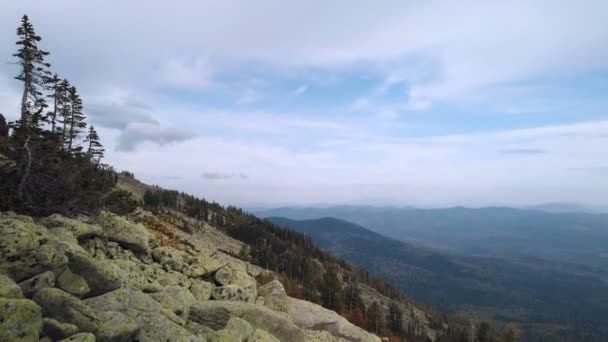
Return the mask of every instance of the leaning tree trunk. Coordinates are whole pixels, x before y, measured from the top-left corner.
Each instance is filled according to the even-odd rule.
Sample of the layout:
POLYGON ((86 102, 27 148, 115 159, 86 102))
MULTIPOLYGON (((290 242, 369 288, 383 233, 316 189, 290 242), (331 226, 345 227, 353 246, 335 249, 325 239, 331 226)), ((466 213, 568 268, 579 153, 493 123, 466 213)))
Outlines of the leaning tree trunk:
POLYGON ((31 151, 29 147, 29 142, 31 138, 28 134, 28 136, 23 147, 26 150, 27 158, 26 166, 25 171, 22 176, 18 187, 18 197, 19 199, 23 199, 23 194, 25 186, 26 183, 31 171, 32 160, 32 156, 31 151))

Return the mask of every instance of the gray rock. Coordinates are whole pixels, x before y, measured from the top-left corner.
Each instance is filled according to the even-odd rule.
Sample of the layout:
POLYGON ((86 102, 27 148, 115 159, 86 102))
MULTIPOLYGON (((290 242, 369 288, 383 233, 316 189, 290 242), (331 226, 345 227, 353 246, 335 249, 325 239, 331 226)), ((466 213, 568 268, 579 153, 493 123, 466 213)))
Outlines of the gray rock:
POLYGON ((59 227, 68 229, 75 237, 79 240, 86 238, 97 237, 103 237, 103 229, 98 225, 85 223, 74 219, 68 218, 58 214, 54 214, 40 220, 42 221, 39 222, 48 228, 57 228, 59 227))
POLYGON ((190 291, 196 300, 203 301, 208 300, 211 296, 213 289, 215 289, 215 285, 211 283, 204 281, 193 281, 191 286, 190 291))
POLYGON ((85 279, 82 277, 71 272, 71 270, 67 266, 62 273, 56 278, 57 287, 79 298, 81 298, 90 292, 90 289, 85 279))
POLYGON ((51 288, 55 286, 55 276, 52 271, 48 271, 40 274, 24 281, 18 284, 26 297, 30 298, 39 290, 43 288, 51 288))
POLYGON ((247 340, 247 342, 280 342, 277 338, 265 331, 260 329, 256 329, 253 333, 247 340))
MULTIPOLYGON (((225 286, 230 285, 234 285, 238 286, 243 294, 239 294, 239 298, 244 298, 250 302, 254 302, 257 297, 257 285, 255 279, 247 273, 243 267, 235 263, 230 263, 217 271, 214 277, 217 282, 225 286)), ((228 293, 232 293, 235 288, 236 287, 232 286, 225 289, 227 290, 222 291, 215 289, 212 295, 213 296, 218 292, 223 292, 217 294, 219 296, 223 296, 224 292, 228 293)), ((240 290, 237 289, 237 295, 240 290)))
POLYGON ((61 342, 96 342, 96 339, 94 334, 90 333, 79 333, 77 334, 69 337, 65 339, 58 341, 61 342))
POLYGON ((97 336, 97 342, 124 342, 131 341, 133 336, 139 331, 139 324, 133 319, 120 312, 112 311, 105 312, 100 312, 96 314, 100 323, 100 327, 97 336))
POLYGON ((183 327, 175 323, 160 313, 145 312, 138 315, 136 319, 140 325, 140 329, 133 340, 140 342, 175 341, 194 342, 206 342, 205 338, 193 334, 183 327))
POLYGON ((75 253, 68 250, 66 253, 69 259, 69 267, 73 273, 77 274, 85 279, 90 289, 91 295, 95 295, 105 293, 116 289, 120 287, 122 282, 122 272, 115 264, 108 260, 100 260, 92 259, 88 254, 82 253, 75 253))
POLYGON ((42 288, 34 295, 33 300, 42 308, 42 312, 45 317, 52 317, 60 321, 71 323, 78 326, 79 330, 85 332, 96 332, 98 329, 98 323, 94 311, 83 302, 77 298, 59 289, 51 288, 42 288))
POLYGON ((274 310, 284 312, 289 312, 289 305, 288 297, 282 284, 278 280, 274 280, 269 283, 263 286, 258 289, 259 295, 264 299, 262 304, 274 310))
POLYGON ((21 289, 12 279, 5 275, 0 274, 0 297, 5 298, 23 299, 23 294, 21 289))
POLYGON ((181 273, 184 267, 184 263, 183 252, 177 250, 173 248, 164 246, 166 247, 158 247, 152 250, 152 254, 153 260, 160 264, 168 270, 173 270, 181 273))
POLYGON ((160 303, 162 307, 172 312, 178 316, 182 318, 187 319, 188 315, 189 307, 196 299, 190 292, 188 289, 178 286, 173 286, 171 287, 166 287, 163 291, 151 294, 150 296, 160 303))
POLYGON ((150 296, 138 290, 123 288, 102 295, 86 299, 83 301, 96 312, 115 311, 126 313, 130 310, 133 310, 139 312, 159 312, 162 306, 150 296))
POLYGON ((42 321, 41 308, 32 301, 27 299, 4 298, 0 298, 0 341, 13 341, 18 342, 37 341, 42 329, 43 322, 42 321))
POLYGON ((103 229, 106 236, 111 240, 117 242, 124 247, 137 252, 147 252, 149 247, 149 235, 142 224, 136 224, 129 221, 122 217, 106 211, 103 211, 97 216, 96 221, 103 229))
POLYGON ((63 339, 78 333, 79 330, 77 326, 73 324, 61 322, 51 318, 43 318, 43 330, 44 335, 50 337, 55 341, 63 339))
POLYGON ((35 224, 31 218, 18 215, 5 215, 0 216, 0 227, 2 227, 2 234, 0 234, 0 273, 8 275, 18 283, 46 271, 57 269, 67 264, 67 259, 65 255, 63 246, 54 239, 49 233, 47 229, 42 226, 35 224))
POLYGON ((236 285, 227 285, 223 286, 217 287, 212 290, 211 297, 216 300, 238 301, 249 302, 254 302, 256 298, 252 298, 253 294, 251 289, 247 287, 243 287, 236 285))

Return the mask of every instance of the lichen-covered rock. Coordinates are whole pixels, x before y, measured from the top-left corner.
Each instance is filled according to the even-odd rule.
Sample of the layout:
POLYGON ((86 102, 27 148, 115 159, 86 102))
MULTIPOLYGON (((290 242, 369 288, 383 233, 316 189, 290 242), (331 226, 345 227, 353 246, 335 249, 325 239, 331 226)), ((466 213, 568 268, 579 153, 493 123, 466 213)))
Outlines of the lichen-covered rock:
POLYGON ((238 301, 249 302, 254 302, 256 298, 252 298, 253 295, 251 289, 246 287, 242 287, 237 285, 227 285, 223 286, 217 287, 212 290, 211 297, 216 300, 238 301))
POLYGON ((167 271, 161 270, 155 270, 153 278, 157 280, 160 285, 165 287, 176 286, 181 286, 187 288, 192 284, 192 280, 183 274, 179 272, 171 270, 167 271))
POLYGON ((90 333, 79 333, 59 341, 60 342, 96 342, 96 338, 94 334, 90 333))
POLYGON ((75 237, 79 240, 86 238, 97 237, 103 237, 103 229, 99 225, 91 224, 86 223, 81 221, 69 218, 63 216, 58 214, 54 214, 40 220, 42 221, 39 222, 48 228, 56 228, 60 227, 68 229, 75 237))
POLYGON ((126 248, 128 248, 137 252, 147 252, 149 247, 149 236, 142 224, 136 224, 129 221, 122 217, 106 211, 103 211, 97 216, 96 221, 103 229, 106 236, 111 240, 117 242, 126 248))
POLYGON ((196 342, 206 342, 205 338, 195 335, 183 327, 175 323, 162 314, 158 313, 147 312, 140 314, 135 318, 141 326, 135 336, 134 341, 143 342, 171 341, 196 342))
POLYGON ((54 319, 45 317, 43 320, 43 328, 42 330, 44 334, 49 337, 54 341, 64 339, 78 333, 80 331, 76 325, 68 323, 60 322, 54 319))
POLYGON ((45 317, 51 317, 60 321, 71 323, 78 326, 79 330, 85 332, 96 332, 98 329, 98 322, 94 311, 83 302, 77 298, 59 289, 53 288, 43 288, 36 293, 33 298, 36 303, 42 308, 42 312, 45 317))
POLYGON ((130 310, 141 312, 159 312, 162 306, 150 296, 138 290, 122 288, 96 297, 92 297, 84 300, 85 303, 96 312, 115 311, 126 313, 130 310))
POLYGON ((5 215, 0 216, 0 227, 2 227, 2 234, 0 234, 0 273, 8 275, 18 283, 48 270, 52 270, 57 269, 67 264, 67 259, 64 253, 64 249, 49 233, 47 229, 42 226, 35 224, 31 218, 15 215, 5 215))
POLYGON ((51 288, 55 286, 55 274, 51 271, 46 271, 29 279, 22 281, 19 285, 23 293, 26 297, 31 298, 39 289, 46 288, 50 287, 51 288))
MULTIPOLYGON (((244 298, 249 302, 254 302, 257 297, 257 287, 256 280, 246 272, 244 268, 239 265, 234 263, 230 263, 216 272, 214 277, 216 281, 225 286, 234 285, 238 286, 243 294, 238 297, 244 298)), ((221 292, 231 293, 235 286, 232 286, 221 292)))
POLYGON ((318 330, 324 330, 337 337, 343 338, 350 341, 381 341, 378 337, 354 325, 335 312, 324 308, 313 303, 293 298, 288 298, 290 305, 290 310, 289 314, 293 318, 293 322, 298 326, 305 329, 318 330))
POLYGON ((215 301, 196 302, 191 306, 189 319, 192 321, 215 330, 221 330, 225 328, 231 317, 238 317, 246 321, 254 327, 268 332, 282 341, 305 342, 311 341, 305 332, 294 324, 286 314, 277 312, 254 304, 243 302, 215 301))
POLYGON ((155 278, 152 267, 134 261, 121 259, 116 259, 112 261, 117 268, 121 270, 123 277, 123 285, 126 287, 136 289, 148 293, 160 292, 163 288, 155 278))
POLYGON ((274 310, 284 312, 289 312, 289 304, 288 297, 282 284, 278 280, 274 280, 269 283, 263 286, 258 289, 259 294, 263 299, 262 305, 264 305, 274 310))
POLYGON ((120 312, 112 311, 105 312, 101 312, 97 313, 100 326, 99 330, 96 336, 97 338, 97 342, 124 342, 131 341, 133 336, 137 333, 139 326, 136 321, 120 312))
POLYGON ((253 333, 247 340, 247 342, 280 342, 277 338, 265 331, 260 329, 256 329, 253 333))
POLYGON ((178 286, 172 286, 164 289, 163 291, 151 294, 150 296, 160 303, 162 307, 172 312, 182 318, 187 319, 188 315, 189 307, 196 300, 195 298, 188 289, 178 286))
POLYGON ((192 262, 192 264, 201 267, 205 270, 205 276, 210 275, 216 272, 227 265, 226 261, 215 258, 214 257, 201 254, 201 255, 196 256, 192 262))
POLYGON ((152 250, 152 254, 153 260, 160 264, 168 270, 173 270, 178 272, 182 271, 184 267, 184 263, 183 252, 180 251, 173 248, 168 247, 158 247, 152 250))
POLYGON ((192 294, 197 300, 202 301, 208 300, 211 296, 212 292, 215 287, 215 285, 205 281, 193 281, 189 289, 192 294))
POLYGON ((0 341, 13 341, 17 342, 21 341, 26 342, 33 341, 37 341, 42 329, 42 321, 41 308, 32 301, 27 299, 5 298, 0 298, 0 341))
POLYGON ((90 289, 85 279, 82 277, 73 273, 67 266, 62 273, 56 278, 57 287, 79 298, 81 298, 90 292, 90 289))
POLYGON ((122 271, 113 263, 108 260, 100 260, 92 259, 88 254, 82 253, 74 253, 70 251, 65 251, 69 259, 69 267, 73 273, 77 274, 85 279, 90 289, 91 295, 95 295, 105 293, 116 289, 121 286, 122 278, 122 271))
POLYGON ((241 319, 237 317, 231 317, 223 330, 226 339, 234 341, 247 341, 249 337, 254 333, 254 329, 248 322, 241 319))
POLYGON ((5 275, 0 274, 0 297, 5 298, 23 299, 23 294, 21 289, 12 279, 5 275))

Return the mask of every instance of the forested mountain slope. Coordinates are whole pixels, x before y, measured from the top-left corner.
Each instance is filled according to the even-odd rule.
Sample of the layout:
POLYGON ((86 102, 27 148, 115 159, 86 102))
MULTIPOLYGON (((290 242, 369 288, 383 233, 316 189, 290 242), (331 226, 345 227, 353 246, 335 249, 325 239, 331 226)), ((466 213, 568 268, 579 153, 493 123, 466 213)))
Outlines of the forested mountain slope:
POLYGON ((322 247, 355 264, 366 268, 398 285, 413 297, 454 314, 465 314, 470 317, 483 317, 502 323, 517 322, 524 328, 529 339, 536 340, 543 338, 558 340, 593 340, 600 341, 607 332, 603 330, 608 312, 608 305, 601 300, 608 292, 608 283, 591 270, 580 266, 575 269, 565 269, 547 261, 525 259, 521 260, 462 255, 421 247, 385 237, 353 223, 333 218, 325 218, 310 220, 295 220, 274 217, 268 219, 279 225, 296 229, 310 236, 322 247))

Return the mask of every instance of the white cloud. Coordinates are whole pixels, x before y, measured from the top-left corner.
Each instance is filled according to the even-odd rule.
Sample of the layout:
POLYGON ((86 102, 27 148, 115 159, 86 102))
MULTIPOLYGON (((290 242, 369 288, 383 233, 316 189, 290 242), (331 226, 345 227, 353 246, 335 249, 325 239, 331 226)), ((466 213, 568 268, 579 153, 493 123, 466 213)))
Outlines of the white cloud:
POLYGON ((301 95, 307 91, 309 87, 308 85, 301 85, 290 93, 290 95, 296 97, 301 95))
POLYGON ((210 67, 207 62, 200 58, 191 59, 181 58, 171 58, 164 66, 161 72, 161 84, 177 88, 196 89, 207 87, 212 84, 212 73, 210 67))
POLYGON ((121 131, 118 140, 117 151, 133 152, 137 146, 146 142, 151 142, 160 145, 160 146, 173 143, 182 142, 191 139, 195 136, 192 132, 182 129, 174 127, 165 127, 158 125, 146 123, 129 123, 124 130, 121 131))

